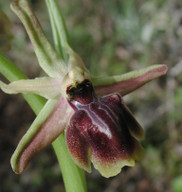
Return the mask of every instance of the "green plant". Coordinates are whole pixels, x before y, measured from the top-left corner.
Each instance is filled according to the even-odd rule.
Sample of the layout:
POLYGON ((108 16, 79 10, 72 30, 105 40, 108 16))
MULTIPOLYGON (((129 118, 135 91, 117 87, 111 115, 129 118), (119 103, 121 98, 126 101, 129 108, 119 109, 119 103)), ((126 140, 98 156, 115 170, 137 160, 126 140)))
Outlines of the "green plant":
MULTIPOLYGON (((1 53, 0 58, 0 71, 7 79, 14 82, 7 85, 0 81, 0 86, 3 91, 12 94, 22 92, 25 98, 38 116, 33 123, 31 127, 20 142, 12 158, 11 163, 15 172, 19 173, 23 171, 32 157, 34 155, 51 143, 52 143, 62 170, 66 191, 86 191, 86 185, 83 171, 74 164, 67 150, 64 138, 64 134, 61 134, 67 125, 73 112, 69 104, 71 102, 70 91, 73 88, 77 90, 80 85, 86 80, 92 83, 95 89, 96 94, 100 96, 118 91, 123 96, 135 90, 151 80, 160 76, 166 73, 167 69, 166 65, 156 65, 140 70, 121 75, 109 77, 91 77, 88 70, 85 67, 81 59, 70 47, 70 43, 68 39, 68 35, 62 15, 58 6, 57 1, 46 0, 49 12, 56 50, 52 46, 45 37, 39 24, 35 16, 26 0, 17 0, 12 3, 12 9, 18 16, 24 25, 28 33, 31 40, 41 68, 47 73, 48 77, 43 77, 32 80, 24 80, 14 81, 26 77, 17 68, 5 57, 1 53), (43 96, 48 99, 47 104, 41 97, 26 95, 28 93, 33 93, 43 96), (60 117, 62 118, 60 122, 60 117)), ((125 112, 126 123, 130 133, 138 142, 142 137, 141 129, 123 103, 121 107, 125 112), (128 119, 133 124, 127 124, 128 119)), ((114 173, 108 173, 107 177, 117 174, 124 165, 134 165, 135 156, 131 155, 130 159, 121 159, 122 163, 114 173), (132 162, 128 163, 132 158, 132 162)), ((128 153, 126 149, 124 153, 128 153)))

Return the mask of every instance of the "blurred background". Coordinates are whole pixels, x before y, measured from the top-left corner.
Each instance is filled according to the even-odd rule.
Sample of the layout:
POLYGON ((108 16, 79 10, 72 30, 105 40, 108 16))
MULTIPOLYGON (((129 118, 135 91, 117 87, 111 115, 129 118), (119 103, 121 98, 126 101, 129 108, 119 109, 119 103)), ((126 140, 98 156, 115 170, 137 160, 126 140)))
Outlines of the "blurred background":
MULTIPOLYGON (((88 192, 182 192, 182 85, 182 1, 176 0, 132 0, 128 1, 122 0, 76 0, 60 0, 60 5, 67 25, 73 48, 80 54, 89 69, 94 76, 101 76, 126 73, 132 70, 139 69, 155 64, 167 64, 169 70, 166 76, 159 78, 123 98, 133 112, 145 131, 146 136, 143 145, 145 149, 145 154, 142 160, 136 164, 135 168, 125 168, 118 176, 108 179, 102 177, 94 168, 92 174, 86 174, 88 186, 88 192)), ((29 127, 35 116, 31 110, 20 95, 6 95, 0 89, 0 192, 41 192, 45 191, 58 192, 64 192, 64 186, 58 164, 51 146, 38 155, 32 162, 28 169, 21 175, 15 175, 10 166, 10 158, 19 140, 29 127)), ((31 78, 43 75, 43 73, 38 65, 32 46, 22 25, 18 19, 11 11, 9 7, 11 0, 0 0, 0 50, 4 53, 31 78)), ((32 0, 31 3, 41 24, 49 40, 53 42, 47 10, 44 1, 38 0, 32 0)), ((6 80, 0 75, 1 80, 6 80)))

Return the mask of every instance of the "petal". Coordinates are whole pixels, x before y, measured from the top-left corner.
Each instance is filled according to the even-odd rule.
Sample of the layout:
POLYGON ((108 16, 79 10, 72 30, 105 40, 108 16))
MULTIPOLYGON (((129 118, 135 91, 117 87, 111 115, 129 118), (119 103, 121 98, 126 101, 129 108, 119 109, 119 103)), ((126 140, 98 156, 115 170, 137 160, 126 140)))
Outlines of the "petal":
POLYGON ((144 133, 143 129, 134 117, 132 113, 129 109, 122 100, 122 106, 123 106, 122 108, 126 122, 127 126, 128 124, 128 128, 130 132, 130 133, 135 139, 139 140, 143 140, 144 138, 144 133))
MULTIPOLYGON (((133 141, 135 146, 133 147, 135 147, 132 155, 128 156, 123 156, 124 153, 128 154, 127 153, 127 152, 123 150, 122 154, 118 151, 119 152, 114 151, 114 149, 109 149, 113 151, 114 152, 110 153, 106 153, 110 156, 107 158, 101 156, 98 156, 98 154, 93 154, 92 157, 92 161, 95 168, 100 172, 102 176, 107 178, 115 176, 120 173, 123 167, 128 166, 132 167, 135 166, 135 160, 138 160, 143 154, 143 149, 141 145, 136 141, 133 141), (119 155, 116 155, 117 152, 119 155)), ((104 147, 106 147, 105 145, 104 147)))
POLYGON ((53 98, 59 95, 60 93, 62 81, 61 79, 57 79, 49 77, 40 77, 42 78, 37 78, 30 80, 21 80, 15 81, 9 84, 8 85, 0 81, 0 88, 5 92, 9 94, 24 93, 30 93, 39 95, 49 99, 53 98))
POLYGON ((66 130, 66 141, 69 151, 70 154, 73 159, 76 163, 78 165, 82 168, 88 172, 91 172, 91 164, 90 159, 91 153, 90 148, 87 142, 83 136, 84 135, 81 135, 79 131, 76 127, 76 125, 75 118, 72 118, 69 125, 66 130))
POLYGON ((72 110, 69 106, 66 100, 62 97, 61 97, 59 101, 58 101, 54 99, 48 101, 37 117, 34 121, 30 128, 20 141, 17 148, 14 153, 11 159, 11 164, 13 169, 16 173, 20 173, 24 171, 32 157, 40 151, 50 144, 59 136, 66 126, 73 111, 72 110))
POLYGON ((121 110, 122 112, 123 118, 125 122, 126 123, 131 135, 137 140, 141 140, 144 139, 144 133, 143 129, 139 123, 137 121, 132 113, 126 105, 123 100, 121 96, 119 96, 121 95, 116 93, 116 94, 107 95, 102 97, 104 99, 100 100, 106 105, 113 111, 115 111, 115 115, 116 117, 118 113, 119 115, 121 110), (118 102, 118 108, 114 105, 113 104, 113 103, 117 104, 118 102))
POLYGON ((28 1, 22 0, 15 0, 11 5, 12 10, 14 11, 22 22, 26 29, 29 36, 34 47, 35 52, 39 61, 39 63, 42 68, 49 76, 53 77, 57 77, 64 76, 67 72, 67 67, 65 63, 59 57, 54 49, 45 36, 39 23, 36 17, 31 9, 29 3, 28 5, 28 1))
POLYGON ((95 86, 95 90, 97 95, 103 95, 110 94, 116 92, 118 92, 123 96, 133 91, 142 86, 148 82, 165 74, 166 74, 167 70, 167 66, 165 65, 155 65, 139 70, 130 72, 123 75, 114 76, 108 77, 92 78, 93 85, 95 86))
MULTIPOLYGON (((124 107, 121 102, 121 98, 119 94, 113 94, 96 99, 89 104, 85 105, 79 105, 73 116, 71 120, 72 125, 85 140, 89 145, 90 150, 91 148, 91 159, 95 168, 105 177, 109 177, 117 175, 121 170, 123 166, 134 166, 136 160, 140 157, 142 152, 142 148, 139 142, 134 138, 130 132, 130 129, 127 123, 128 119, 132 119, 130 113, 127 113, 127 120, 125 114, 126 113, 124 107)), ((135 128, 140 125, 133 120, 132 125, 134 130, 139 128, 135 128)), ((69 140, 74 143, 75 143, 77 137, 76 136, 69 140)), ((77 152, 77 147, 73 150, 77 152)), ((80 138, 77 142, 80 144, 80 138)))

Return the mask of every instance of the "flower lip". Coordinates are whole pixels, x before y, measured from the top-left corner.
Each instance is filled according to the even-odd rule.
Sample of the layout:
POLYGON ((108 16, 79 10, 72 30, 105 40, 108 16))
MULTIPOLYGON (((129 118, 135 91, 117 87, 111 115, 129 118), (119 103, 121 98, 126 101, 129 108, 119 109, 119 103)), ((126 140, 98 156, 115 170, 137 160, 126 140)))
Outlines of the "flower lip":
MULTIPOLYGON (((66 130, 66 140, 70 154, 77 164, 89 172, 91 171, 91 161, 96 169, 98 169, 103 176, 108 177, 114 176, 119 173, 124 166, 134 166, 135 160, 139 159, 142 153, 142 147, 140 143, 140 139, 139 135, 143 134, 143 130, 130 112, 126 107, 122 100, 121 96, 117 93, 101 97, 94 99, 91 103, 85 104, 76 104, 77 109, 71 118, 68 126, 66 130)), ((76 100, 74 103, 78 103, 76 100)))
POLYGON ((77 83, 75 87, 71 86, 68 87, 66 92, 67 92, 69 102, 76 107, 77 104, 88 104, 92 102, 95 98, 95 94, 92 84, 89 80, 85 79, 87 80, 82 81, 81 83, 77 83))

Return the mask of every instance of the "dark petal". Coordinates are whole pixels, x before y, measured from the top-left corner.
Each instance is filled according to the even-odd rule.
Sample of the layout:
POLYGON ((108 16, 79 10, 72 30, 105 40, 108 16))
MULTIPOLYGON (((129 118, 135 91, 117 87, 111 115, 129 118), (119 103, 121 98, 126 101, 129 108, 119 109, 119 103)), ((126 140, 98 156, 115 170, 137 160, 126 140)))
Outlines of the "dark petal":
POLYGON ((135 160, 139 158, 142 148, 138 141, 131 135, 128 125, 126 122, 127 120, 125 116, 125 110, 123 110, 123 106, 121 103, 121 98, 119 94, 112 94, 98 99, 88 105, 84 105, 77 110, 72 118, 72 126, 76 127, 75 130, 79 130, 80 135, 88 142, 90 147, 92 151, 91 158, 95 168, 99 170, 101 174, 105 177, 110 177, 118 174, 123 166, 134 166, 135 160))
POLYGON ((140 125, 136 120, 133 115, 129 109, 124 103, 123 101, 122 104, 123 108, 122 108, 126 122, 126 123, 128 126, 128 128, 131 134, 135 139, 140 140, 144 139, 144 133, 143 129, 140 125))
POLYGON ((91 172, 91 164, 90 160, 91 152, 88 144, 85 139, 80 133, 78 129, 77 130, 75 120, 74 115, 70 122, 70 125, 67 127, 66 132, 66 141, 70 154, 74 160, 80 167, 84 169, 88 172, 91 172))
POLYGON ((116 94, 112 94, 107 96, 102 97, 101 100, 106 105, 115 112, 115 116, 117 116, 116 114, 118 114, 122 113, 122 121, 124 120, 127 125, 131 135, 136 139, 138 140, 142 140, 144 137, 144 133, 143 129, 137 121, 132 113, 126 105, 122 99, 122 98, 119 93, 118 95, 116 92, 116 94), (114 103, 116 104, 113 104, 114 103))
POLYGON ((104 158, 97 154, 98 153, 93 153, 92 158, 92 162, 94 166, 101 174, 103 176, 107 178, 115 176, 120 173, 122 169, 124 166, 128 166, 133 167, 135 164, 135 160, 138 160, 143 154, 143 149, 141 145, 135 139, 134 144, 133 152, 132 154, 128 153, 127 148, 118 150, 114 150, 114 146, 113 149, 110 146, 108 150, 110 150, 113 152, 109 153, 111 152, 106 153, 104 158), (106 158, 105 159, 107 153, 108 157, 106 158))

